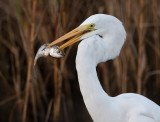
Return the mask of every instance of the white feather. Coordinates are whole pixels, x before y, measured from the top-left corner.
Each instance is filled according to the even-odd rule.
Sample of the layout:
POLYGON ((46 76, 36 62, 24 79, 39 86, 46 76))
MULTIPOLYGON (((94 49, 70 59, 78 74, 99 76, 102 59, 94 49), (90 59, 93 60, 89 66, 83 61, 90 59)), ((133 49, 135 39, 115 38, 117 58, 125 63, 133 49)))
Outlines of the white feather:
POLYGON ((85 104, 94 122, 160 122, 160 106, 150 100, 144 96, 132 93, 121 94, 121 95, 114 97, 110 97, 102 88, 97 76, 96 67, 98 63, 107 61, 108 60, 113 59, 118 56, 123 45, 126 37, 126 33, 124 28, 121 22, 116 18, 112 16, 108 15, 101 14, 97 14, 90 17, 81 24, 82 25, 93 23, 95 24, 96 31, 87 34, 81 37, 82 40, 78 47, 78 50, 76 58, 76 69, 77 69, 80 88, 85 104))

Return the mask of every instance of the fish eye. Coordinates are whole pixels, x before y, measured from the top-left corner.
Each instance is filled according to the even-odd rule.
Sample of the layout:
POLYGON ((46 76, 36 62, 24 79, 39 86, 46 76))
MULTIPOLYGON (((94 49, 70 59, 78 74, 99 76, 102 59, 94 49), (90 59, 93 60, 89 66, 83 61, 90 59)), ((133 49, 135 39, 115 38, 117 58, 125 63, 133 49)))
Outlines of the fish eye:
POLYGON ((57 53, 60 54, 61 52, 61 50, 58 50, 57 53))

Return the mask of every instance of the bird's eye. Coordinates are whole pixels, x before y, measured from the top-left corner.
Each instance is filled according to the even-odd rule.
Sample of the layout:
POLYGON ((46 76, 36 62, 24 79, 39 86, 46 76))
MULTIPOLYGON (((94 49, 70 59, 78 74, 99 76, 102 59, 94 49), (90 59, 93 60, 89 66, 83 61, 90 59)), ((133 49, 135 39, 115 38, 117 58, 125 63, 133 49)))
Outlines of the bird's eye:
POLYGON ((57 53, 60 54, 61 52, 61 50, 58 50, 57 53))
POLYGON ((94 27, 94 24, 91 24, 90 27, 94 27))

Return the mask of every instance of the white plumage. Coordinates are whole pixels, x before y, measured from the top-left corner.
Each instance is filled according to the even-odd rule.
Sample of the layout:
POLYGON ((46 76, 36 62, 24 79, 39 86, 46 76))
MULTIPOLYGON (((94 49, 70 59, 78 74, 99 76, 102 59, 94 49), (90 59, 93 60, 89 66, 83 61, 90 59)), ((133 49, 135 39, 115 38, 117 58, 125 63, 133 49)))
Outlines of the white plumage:
POLYGON ((119 95, 115 97, 111 97, 107 95, 107 94, 102 88, 99 82, 96 71, 96 67, 98 63, 107 61, 114 58, 119 55, 119 53, 124 43, 126 36, 126 34, 123 26, 119 20, 112 16, 108 15, 101 14, 97 14, 90 17, 81 24, 83 25, 93 23, 95 24, 95 31, 85 35, 81 38, 86 38, 79 44, 78 49, 76 60, 76 65, 80 87, 83 97, 86 106, 92 118, 96 122, 160 122, 160 106, 159 106, 144 96, 132 93, 127 93, 119 95))
POLYGON ((160 108, 157 104, 145 97, 141 95, 132 93, 127 93, 119 95, 115 97, 110 97, 102 88, 97 76, 96 67, 98 63, 107 61, 114 58, 118 56, 123 45, 126 37, 126 33, 124 28, 121 22, 116 18, 112 16, 103 14, 97 14, 93 15, 83 22, 79 27, 57 40, 50 45, 55 44, 64 40, 71 34, 75 33, 77 34, 68 37, 74 37, 69 41, 60 47, 64 48, 80 40, 83 40, 79 43, 76 59, 76 67, 78 75, 79 82, 80 88, 86 107, 94 122, 160 122, 160 108))

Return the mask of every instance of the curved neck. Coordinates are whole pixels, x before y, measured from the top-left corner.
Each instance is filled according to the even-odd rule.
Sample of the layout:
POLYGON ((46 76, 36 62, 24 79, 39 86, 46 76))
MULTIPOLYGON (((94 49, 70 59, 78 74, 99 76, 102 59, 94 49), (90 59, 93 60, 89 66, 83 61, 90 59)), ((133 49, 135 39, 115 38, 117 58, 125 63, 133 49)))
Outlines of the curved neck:
MULTIPOLYGON (((94 117, 98 116, 100 117, 104 111, 99 111, 104 109, 98 109, 97 111, 97 108, 103 108, 105 103, 105 107, 107 108, 110 108, 111 103, 110 98, 107 94, 103 89, 98 79, 96 70, 97 62, 96 57, 92 56, 89 50, 88 51, 88 46, 86 49, 83 44, 82 46, 79 46, 76 59, 76 68, 77 70, 79 83, 81 92, 86 106, 89 112, 93 119, 94 119, 94 117)), ((107 109, 109 110, 111 109, 107 109)), ((108 112, 109 114, 109 111, 108 112)))
POLYGON ((76 70, 77 68, 78 78, 81 92, 85 101, 85 97, 87 99, 91 96, 101 96, 99 95, 104 94, 108 96, 104 91, 98 79, 97 73, 96 71, 96 67, 99 62, 103 60, 104 56, 102 55, 98 55, 102 53, 104 48, 96 48, 98 47, 102 47, 103 45, 102 40, 98 41, 97 40, 99 39, 95 38, 98 36, 94 36, 96 37, 86 39, 81 42, 78 47, 76 59, 76 70))
POLYGON ((103 89, 98 79, 97 73, 96 70, 96 66, 93 62, 92 60, 87 60, 86 57, 83 61, 82 56, 80 60, 76 60, 76 67, 78 75, 78 77, 80 88, 82 94, 84 99, 86 98, 87 99, 94 96, 98 96, 105 93, 106 94, 103 89))

